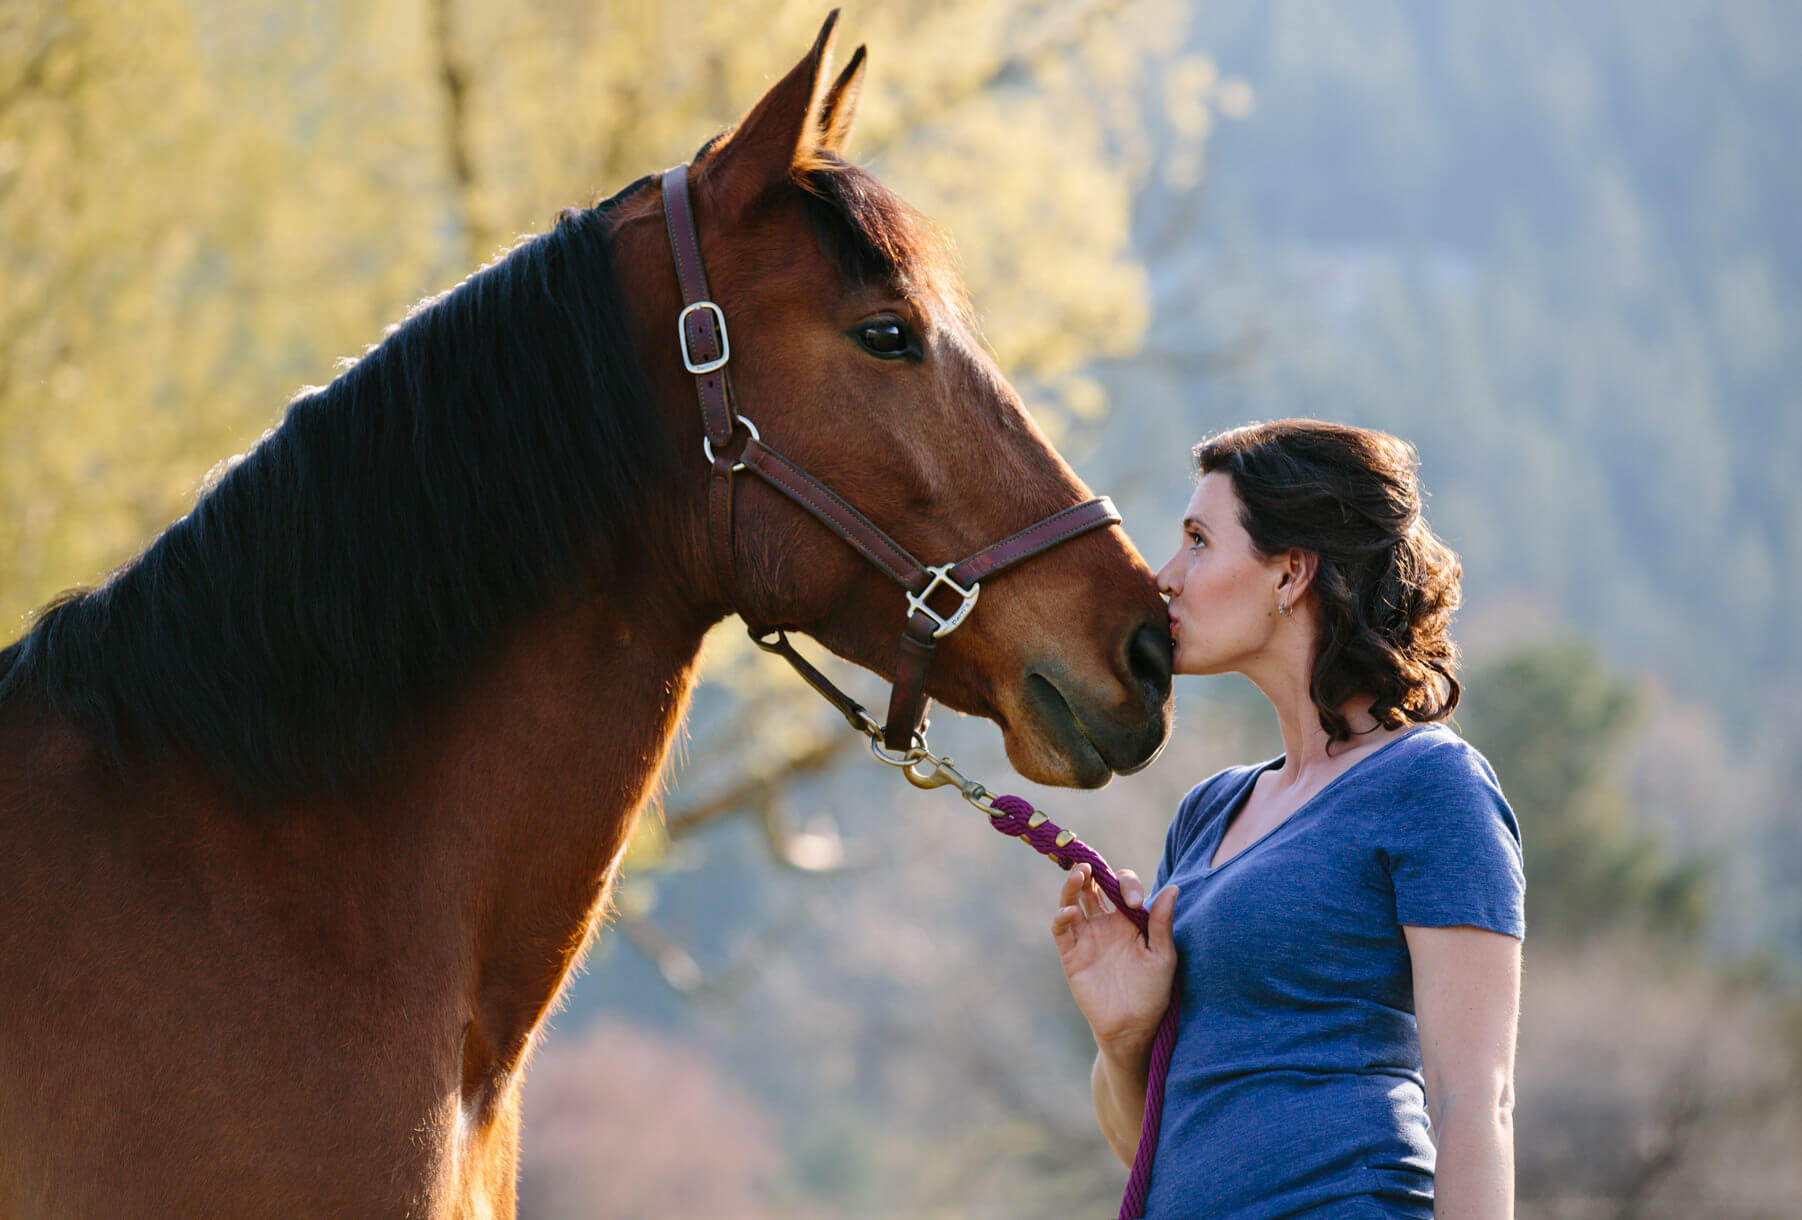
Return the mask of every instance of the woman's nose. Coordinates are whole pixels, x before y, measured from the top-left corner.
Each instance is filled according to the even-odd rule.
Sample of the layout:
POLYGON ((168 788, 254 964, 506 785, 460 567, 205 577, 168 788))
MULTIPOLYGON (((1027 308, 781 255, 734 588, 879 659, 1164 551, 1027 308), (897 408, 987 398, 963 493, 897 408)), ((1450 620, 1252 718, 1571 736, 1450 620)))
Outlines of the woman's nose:
POLYGON ((1180 590, 1175 581, 1176 560, 1174 558, 1163 566, 1156 575, 1157 588, 1167 598, 1173 598, 1177 596, 1180 590))

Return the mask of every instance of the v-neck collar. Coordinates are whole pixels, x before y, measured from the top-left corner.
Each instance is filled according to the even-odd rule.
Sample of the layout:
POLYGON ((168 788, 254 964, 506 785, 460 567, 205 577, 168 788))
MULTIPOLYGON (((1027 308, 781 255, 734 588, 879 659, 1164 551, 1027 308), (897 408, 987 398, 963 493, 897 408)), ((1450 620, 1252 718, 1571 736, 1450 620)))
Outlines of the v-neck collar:
POLYGON ((1212 862, 1234 817, 1239 813, 1261 775, 1282 765, 1286 760, 1286 753, 1257 767, 1229 803, 1226 815, 1218 821, 1216 832, 1209 840, 1202 861, 1202 878, 1206 879, 1247 855, 1277 832, 1311 807, 1343 780, 1407 740, 1437 726, 1437 721, 1417 726, 1395 738, 1376 751, 1360 759, 1331 779, 1281 820, 1253 841, 1217 865, 1212 862))

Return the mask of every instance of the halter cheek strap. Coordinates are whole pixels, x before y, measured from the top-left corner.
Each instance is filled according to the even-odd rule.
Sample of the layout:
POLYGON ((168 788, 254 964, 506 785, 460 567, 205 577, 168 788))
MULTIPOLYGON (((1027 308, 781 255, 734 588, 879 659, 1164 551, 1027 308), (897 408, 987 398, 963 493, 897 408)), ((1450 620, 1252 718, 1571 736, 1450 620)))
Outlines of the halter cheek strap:
MULTIPOLYGON (((683 365, 695 378, 703 426, 703 450, 714 472, 710 480, 708 532, 717 582, 729 605, 739 604, 732 560, 733 530, 733 476, 738 464, 728 449, 736 427, 726 368, 731 356, 724 312, 711 299, 687 187, 687 165, 682 165, 665 172, 662 182, 666 221, 684 305, 676 324, 683 365)), ((745 421, 748 432, 755 437, 755 428, 745 421)))
POLYGON ((923 564, 834 491, 762 441, 753 423, 735 410, 728 372, 731 350, 725 314, 709 293, 687 183, 688 165, 671 168, 661 176, 665 215, 684 304, 676 322, 683 365, 695 378, 703 425, 703 450, 711 466, 708 531, 716 576, 723 598, 744 617, 734 566, 733 479, 738 471, 748 471, 803 508, 905 589, 909 616, 902 632, 886 724, 878 727, 865 710, 795 652, 782 631, 745 621, 758 645, 785 658, 860 731, 879 736, 885 749, 902 753, 915 749, 926 707, 925 680, 938 641, 962 624, 976 604, 983 580, 1076 536, 1122 520, 1105 496, 1070 506, 956 563, 923 564))

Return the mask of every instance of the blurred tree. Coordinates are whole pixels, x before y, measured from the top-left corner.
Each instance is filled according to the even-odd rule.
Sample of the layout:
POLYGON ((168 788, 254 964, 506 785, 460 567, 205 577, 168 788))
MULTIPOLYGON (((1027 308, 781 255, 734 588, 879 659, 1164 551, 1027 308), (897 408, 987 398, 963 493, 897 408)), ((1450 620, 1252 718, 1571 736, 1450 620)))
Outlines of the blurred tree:
POLYGON ((527 1086, 530 1120, 522 1151, 520 1212, 544 1220, 602 1215, 619 1218, 728 1217, 750 1220, 793 1214, 774 1202, 781 1183, 780 1129, 776 1120, 721 1072, 702 1045, 611 1019, 594 1022, 580 1037, 553 1044, 537 1056, 527 1086))
POLYGON ((1802 159, 1790 154, 1802 115, 1802 10, 1761 0, 1565 3, 1333 5, 1214 0, 1195 4, 1190 36, 1251 81, 1259 100, 1250 122, 1218 126, 1201 195, 1151 180, 1141 202, 1140 247, 1154 274, 1155 315, 1147 349, 1107 381, 1152 439, 1122 439, 1147 466, 1209 428, 1304 413, 1395 431, 1419 446, 1434 526, 1466 561, 1466 644, 1519 637, 1524 616, 1588 633, 1611 664, 1655 675, 1676 702, 1706 701, 1725 750, 1692 825, 1735 828, 1709 936, 1779 950, 1802 978, 1802 858, 1795 776, 1802 736, 1802 502, 1793 473, 1802 448, 1802 256, 1802 159))
POLYGON ((1781 1021, 1786 998, 1754 980, 1733 977, 1703 955, 1673 951, 1642 932, 1615 932, 1533 953, 1524 979, 1516 1118, 1519 1216, 1524 1220, 1575 1220, 1579 1217, 1657 1220, 1707 1213, 1722 1217, 1774 1217, 1792 1214, 1802 1191, 1802 1165, 1792 1153, 1802 1139, 1802 1061, 1793 1042, 1786 1046, 1781 1021))
POLYGON ((1712 863, 1706 858, 1673 861, 1659 838, 1638 827, 1629 816, 1618 760, 1634 725, 1639 700, 1633 686, 1606 671, 1588 643, 1568 637, 1519 646, 1470 673, 1458 715, 1465 736, 1488 756, 1521 823, 1528 880, 1529 923, 1535 934, 1573 940, 1618 924, 1641 924, 1683 937, 1694 936, 1705 918, 1712 863))
POLYGON ((277 421, 280 406, 302 379, 330 374, 334 354, 367 345, 438 273, 436 225, 404 222, 433 200, 420 157, 426 112, 404 89, 405 60, 342 54, 344 46, 409 45, 381 26, 381 9, 346 5, 342 28, 330 28, 324 7, 263 11, 156 0, 124 9, 87 0, 9 4, 0 18, 0 481, 0 616, 11 624, 63 586, 90 581, 131 554, 180 510, 208 468, 277 421))

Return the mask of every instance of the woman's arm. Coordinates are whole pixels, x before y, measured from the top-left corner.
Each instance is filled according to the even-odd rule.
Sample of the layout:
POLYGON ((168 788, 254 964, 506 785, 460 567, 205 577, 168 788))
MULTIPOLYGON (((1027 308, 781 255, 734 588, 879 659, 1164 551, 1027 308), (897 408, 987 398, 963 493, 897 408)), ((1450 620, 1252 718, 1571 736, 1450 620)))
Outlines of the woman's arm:
MULTIPOLYGON (((1139 1140, 1149 1072, 1150 1047, 1170 997, 1177 960, 1171 934, 1177 887, 1167 885, 1149 911, 1148 936, 1142 937, 1128 917, 1113 908, 1092 881, 1087 864, 1077 864, 1064 882, 1051 930, 1073 995, 1095 1038, 1099 1053, 1092 1071, 1092 1092, 1099 1125, 1113 1151, 1130 1166, 1139 1140)), ((1142 900, 1143 886, 1133 872, 1124 869, 1118 874, 1123 898, 1135 906, 1142 900)))
POLYGON ((1141 1135, 1149 1072, 1150 1047, 1148 1043, 1142 1052, 1135 1055, 1118 1050, 1113 1053, 1099 1048, 1092 1072, 1092 1099, 1100 1127, 1110 1147, 1126 1166, 1131 1167, 1141 1135))
POLYGON ((1403 926, 1413 964, 1416 1014, 1429 1110, 1437 1147, 1434 1220, 1510 1220, 1514 1209, 1513 1080, 1521 985, 1521 942, 1514 937, 1471 926, 1441 927, 1403 926))

